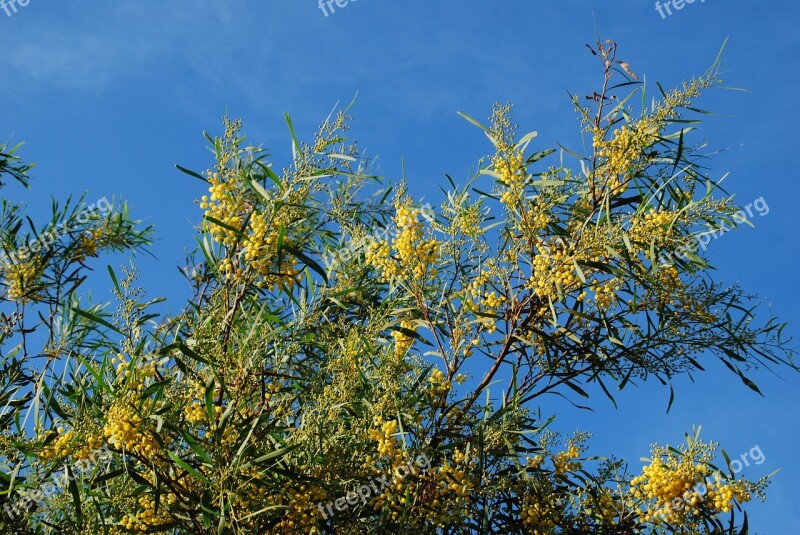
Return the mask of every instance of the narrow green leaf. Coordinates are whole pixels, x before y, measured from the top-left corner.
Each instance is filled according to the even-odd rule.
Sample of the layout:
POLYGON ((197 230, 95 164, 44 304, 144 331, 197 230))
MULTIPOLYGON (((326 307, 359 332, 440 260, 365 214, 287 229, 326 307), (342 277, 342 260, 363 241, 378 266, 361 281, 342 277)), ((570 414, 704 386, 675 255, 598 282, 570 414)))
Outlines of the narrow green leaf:
POLYGON ((182 172, 188 175, 201 180, 206 183, 209 183, 207 179, 201 175, 195 172, 176 164, 176 168, 182 172))

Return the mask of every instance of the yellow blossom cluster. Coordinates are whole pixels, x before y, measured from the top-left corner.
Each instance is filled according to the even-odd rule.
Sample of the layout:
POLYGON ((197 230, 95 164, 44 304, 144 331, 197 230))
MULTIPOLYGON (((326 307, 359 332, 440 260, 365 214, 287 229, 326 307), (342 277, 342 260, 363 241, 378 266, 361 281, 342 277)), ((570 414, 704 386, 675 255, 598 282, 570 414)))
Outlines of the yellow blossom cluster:
POLYGON ((658 269, 658 281, 657 290, 660 301, 672 305, 676 304, 678 300, 684 297, 685 285, 681 279, 679 270, 672 264, 667 266, 663 266, 658 269))
POLYGON ((109 235, 108 228, 104 225, 99 225, 87 231, 81 236, 76 249, 76 259, 81 261, 88 257, 96 257, 99 250, 109 244, 109 235))
POLYGON ((172 523, 173 519, 168 508, 177 502, 177 498, 173 493, 169 493, 164 498, 163 503, 159 503, 157 508, 155 499, 145 494, 138 499, 140 511, 134 515, 130 514, 126 514, 120 519, 119 524, 122 528, 132 531, 142 533, 150 532, 155 528, 172 523))
POLYGON ((290 256, 286 253, 281 260, 281 264, 277 266, 277 250, 279 231, 274 224, 270 224, 265 214, 257 212, 250 217, 250 231, 244 244, 244 258, 262 278, 256 284, 260 287, 274 288, 284 283, 291 287, 296 281, 300 270, 291 260, 290 256))
POLYGON ((260 469, 256 467, 250 466, 241 468, 239 472, 240 479, 242 483, 239 491, 232 494, 232 502, 235 508, 242 510, 252 509, 253 507, 262 506, 267 498, 267 489, 262 485, 256 483, 262 476, 260 469))
POLYGON ((206 421, 208 417, 204 401, 205 397, 206 389, 204 385, 197 381, 191 381, 186 392, 187 402, 184 408, 184 414, 188 422, 192 424, 198 424, 206 421))
POLYGON ((34 297, 34 290, 38 284, 42 273, 42 266, 38 256, 27 261, 15 263, 11 263, 6 266, 5 281, 4 281, 7 286, 7 295, 10 300, 24 302, 29 300, 34 297))
POLYGON ((539 208, 531 212, 531 222, 534 229, 543 230, 547 228, 551 221, 551 214, 544 209, 539 208))
POLYGON ((502 149, 492 159, 492 166, 499 177, 499 181, 504 187, 500 199, 503 204, 510 205, 521 196, 526 178, 526 172, 524 164, 524 156, 519 149, 502 149))
POLYGON ((99 431, 94 431, 86 436, 83 443, 79 446, 73 448, 73 457, 78 460, 82 460, 91 459, 103 445, 104 441, 102 435, 99 431))
POLYGON ((619 506, 608 489, 602 489, 596 504, 594 504, 595 513, 598 518, 605 523, 608 524, 612 523, 619 514, 619 506))
POLYGON ((395 420, 383 420, 379 417, 375 417, 375 428, 368 430, 368 438, 377 441, 377 450, 379 455, 393 457, 398 453, 396 434, 398 427, 398 422, 395 420))
POLYGON ((438 261, 440 245, 436 239, 424 239, 424 227, 418 216, 418 209, 412 206, 410 198, 401 198, 395 202, 395 210, 396 214, 394 219, 397 229, 397 234, 391 243, 387 240, 379 240, 371 243, 367 249, 366 256, 367 262, 380 271, 384 279, 388 280, 400 276, 410 277, 418 280, 423 279, 428 275, 435 275, 437 271, 435 266, 438 261))
POLYGON ((463 515, 442 506, 467 506, 471 494, 476 487, 476 483, 470 475, 470 470, 474 463, 463 450, 454 449, 450 458, 444 460, 440 466, 433 470, 423 471, 419 465, 408 461, 408 456, 398 457, 394 463, 391 484, 371 503, 376 510, 387 510, 394 521, 398 521, 401 513, 415 504, 411 500, 418 499, 421 492, 424 497, 424 508, 414 508, 411 517, 403 518, 404 522, 410 523, 422 520, 437 524, 441 530, 455 519, 446 519, 446 515, 463 515), (407 473, 403 474, 397 468, 402 465, 407 473))
POLYGON ((41 458, 45 460, 52 460, 67 457, 72 454, 72 443, 76 436, 75 431, 71 429, 67 431, 62 427, 57 428, 58 437, 49 444, 43 448, 40 454, 41 458))
MULTIPOLYGON (((414 342, 414 337, 398 330, 392 333, 395 342, 394 349, 394 356, 398 359, 404 357, 407 352, 412 346, 414 342)), ((402 320, 400 326, 404 329, 414 331, 414 325, 412 321, 408 320, 402 320)))
POLYGON ((694 450, 679 455, 665 448, 654 448, 654 457, 650 465, 644 467, 642 475, 638 476, 631 481, 631 491, 633 496, 643 500, 645 509, 641 516, 643 521, 664 522, 681 525, 686 524, 688 516, 699 514, 702 505, 713 513, 729 513, 735 502, 742 503, 750 500, 751 496, 745 483, 738 481, 708 481, 711 472, 707 464, 713 457, 714 446, 707 444, 697 444, 694 450))
POLYGON ((124 355, 120 353, 116 357, 112 358, 111 362, 115 367, 116 377, 116 381, 121 384, 126 384, 129 389, 143 391, 145 381, 152 379, 156 376, 157 370, 157 363, 155 360, 142 358, 135 362, 129 359, 124 355))
POLYGON ((149 429, 144 419, 140 416, 131 400, 123 398, 112 404, 106 415, 107 422, 102 430, 110 445, 123 451, 133 452, 146 459, 152 459, 159 450, 160 446, 149 429))
POLYGON ((601 311, 607 311, 615 302, 617 298, 617 293, 621 287, 621 281, 616 278, 612 278, 604 282, 598 284, 595 288, 595 298, 594 300, 596 308, 601 311))
POLYGON ((630 125, 626 124, 615 130, 611 138, 607 140, 605 131, 599 128, 594 128, 594 145, 597 157, 602 161, 599 170, 605 177, 607 190, 613 197, 627 190, 628 180, 637 170, 645 150, 656 140, 658 133, 658 126, 652 118, 646 117, 630 125))
POLYGON ((506 300, 504 296, 499 294, 493 290, 490 291, 486 289, 487 282, 492 278, 498 276, 500 271, 493 265, 488 268, 478 273, 466 287, 466 295, 468 300, 479 309, 491 312, 497 311, 503 304, 506 300))
POLYGON ((558 300, 559 289, 565 293, 581 282, 575 268, 575 258, 563 247, 553 247, 548 255, 543 249, 534 257, 532 265, 532 274, 528 282, 528 287, 533 290, 538 297, 545 299, 558 300))
POLYGON ((498 310, 505 300, 503 296, 499 295, 494 291, 485 294, 482 301, 481 300, 482 307, 488 310, 498 310))
POLYGON ((455 497, 455 502, 459 503, 466 500, 475 486, 468 476, 468 470, 469 460, 463 451, 454 450, 452 462, 446 461, 439 469, 437 474, 440 485, 446 496, 448 494, 455 497))
POLYGON ((236 181, 229 179, 217 172, 207 171, 207 179, 210 185, 209 190, 210 196, 205 195, 201 199, 200 208, 206 211, 204 215, 224 224, 225 226, 215 224, 210 226, 210 233, 215 240, 227 247, 235 246, 239 233, 233 229, 241 229, 243 222, 241 214, 241 206, 236 196, 237 190, 236 181))
POLYGON ((452 386, 450 382, 448 382, 444 373, 438 368, 434 368, 431 373, 428 379, 430 386, 430 392, 434 395, 443 395, 450 391, 452 386))
POLYGON ((661 210, 651 210, 639 215, 631 217, 630 229, 628 234, 632 242, 639 244, 643 252, 649 252, 652 243, 657 250, 670 245, 676 237, 677 233, 676 224, 679 220, 679 214, 670 210, 663 209, 661 210))
POLYGON ((281 496, 277 501, 279 506, 283 505, 287 507, 286 511, 277 527, 277 533, 302 533, 312 535, 318 535, 322 533, 316 526, 317 522, 323 519, 323 513, 317 505, 327 499, 327 492, 315 486, 300 485, 299 487, 288 490, 288 497, 281 496))
POLYGON ((710 79, 697 79, 688 83, 684 82, 683 87, 672 91, 667 94, 663 102, 656 103, 650 111, 638 120, 630 120, 618 128, 608 137, 608 131, 593 124, 590 129, 597 160, 596 172, 598 176, 596 180, 601 194, 605 191, 614 196, 621 194, 628 188, 629 179, 647 165, 646 151, 658 141, 661 131, 669 121, 678 118, 678 108, 689 106, 693 98, 699 95, 701 89, 710 85, 710 79))
MULTIPOLYGON (((714 512, 729 513, 732 509, 734 503, 745 503, 751 500, 752 497, 744 483, 736 481, 727 484, 717 485, 713 482, 707 482, 707 488, 708 488, 705 501, 706 505, 714 512)), ((701 497, 696 491, 693 497, 698 504, 701 497)))
MULTIPOLYGON (((210 225, 209 231, 215 240, 231 250, 241 242, 241 258, 259 277, 255 285, 264 288, 274 288, 283 283, 290 285, 295 284, 300 269, 291 261, 291 257, 287 254, 282 257, 280 265, 276 265, 278 240, 281 221, 280 217, 271 218, 265 213, 255 210, 239 188, 235 174, 225 168, 222 173, 207 171, 210 195, 203 196, 200 201, 200 208, 205 210, 204 215, 221 223, 210 225)), ((230 255, 222 260, 219 266, 220 271, 229 279, 240 280, 244 277, 245 269, 239 265, 235 255, 230 255)))
POLYGON ((554 535, 556 526, 557 511, 555 507, 549 503, 538 501, 533 497, 528 495, 523 501, 520 512, 521 518, 523 523, 529 531, 527 532, 531 535, 554 535))
POLYGON ((659 124, 671 119, 677 118, 679 108, 684 108, 690 105, 693 99, 700 96, 701 90, 711 86, 711 79, 707 78, 697 78, 688 82, 684 81, 681 88, 677 88, 669 91, 662 102, 656 102, 651 113, 654 121, 659 124))
MULTIPOLYGON (((50 443, 43 447, 40 453, 40 457, 45 461, 49 461, 61 459, 71 456, 76 460, 82 460, 91 459, 102 446, 104 442, 102 436, 96 433, 88 433, 83 440, 74 429, 65 430, 65 427, 59 427, 55 430, 57 435, 50 443)), ((39 435, 39 441, 46 441, 45 436, 39 435)))
POLYGON ((554 468, 556 474, 564 474, 571 471, 579 470, 583 464, 575 460, 580 457, 580 451, 576 445, 571 444, 566 451, 555 453, 552 457, 554 468))

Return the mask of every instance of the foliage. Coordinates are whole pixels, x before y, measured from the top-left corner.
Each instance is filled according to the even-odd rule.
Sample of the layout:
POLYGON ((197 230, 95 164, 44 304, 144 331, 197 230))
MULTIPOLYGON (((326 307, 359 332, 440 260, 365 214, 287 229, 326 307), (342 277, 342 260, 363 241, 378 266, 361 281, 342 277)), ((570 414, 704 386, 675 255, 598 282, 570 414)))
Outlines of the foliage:
MULTIPOLYGON (((715 357, 753 389, 758 389, 745 373, 760 366, 795 366, 778 322, 758 323, 751 298, 712 279, 711 266, 693 248, 698 235, 730 223, 738 210, 707 174, 701 150, 686 143, 697 120, 693 102, 716 83, 719 64, 635 113, 628 102, 645 91, 609 41, 591 49, 603 64, 602 88, 586 101, 574 99, 588 147, 585 156, 563 149, 561 161, 546 160, 553 149, 533 149, 535 134, 518 137, 507 105, 496 105, 488 127, 469 119, 486 133, 494 149, 464 186, 451 182, 440 206, 426 213, 400 184, 391 187, 373 175, 357 147, 347 142, 348 109, 326 119, 312 143, 300 143, 287 116, 293 151, 291 164, 278 173, 264 149, 246 145, 239 122, 226 119, 224 135, 210 138, 217 163, 204 174, 180 169, 204 182, 209 192, 197 202, 204 214, 196 249, 182 269, 193 294, 181 314, 163 317, 135 284, 136 269, 111 270, 117 310, 82 302, 77 293, 89 260, 108 250, 137 250, 149 242, 151 231, 131 219, 123 204, 82 224, 76 221, 80 204, 55 205, 51 227, 68 221, 70 229, 38 256, 3 266, 2 387, 0 421, 0 506, 5 530, 29 533, 526 533, 530 534, 739 533, 748 531, 740 505, 763 493, 767 481, 750 482, 717 465, 717 446, 691 434, 682 448, 654 447, 652 461, 641 474, 630 473, 624 462, 589 456, 586 433, 563 437, 551 430, 545 395, 590 397, 654 378, 666 385, 679 375, 703 371, 715 357), (611 94, 627 88, 632 94, 621 101, 611 94), (573 156, 577 169, 563 164, 573 156)), ((24 234, 21 207, 4 202, 2 242, 7 253, 18 249, 38 233, 34 227, 24 234)), ((4 154, 2 172, 24 181, 27 169, 4 154)))

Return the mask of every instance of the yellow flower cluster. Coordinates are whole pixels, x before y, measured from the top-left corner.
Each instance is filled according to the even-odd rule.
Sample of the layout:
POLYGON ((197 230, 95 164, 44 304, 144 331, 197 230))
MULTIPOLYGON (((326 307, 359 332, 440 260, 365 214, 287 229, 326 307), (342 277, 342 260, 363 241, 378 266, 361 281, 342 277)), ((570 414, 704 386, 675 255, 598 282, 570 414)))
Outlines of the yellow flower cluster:
MULTIPOLYGON (((716 485, 712 482, 707 483, 708 490, 706 496, 705 503, 712 511, 724 513, 729 513, 732 509, 734 503, 744 503, 751 500, 751 495, 744 484, 740 482, 734 482, 720 485, 716 485)), ((701 497, 696 491, 694 498, 699 501, 701 497)))
POLYGON ((677 233, 675 224, 679 219, 679 215, 670 210, 652 210, 640 215, 631 216, 631 223, 629 232, 629 236, 632 242, 638 243, 642 248, 642 252, 648 252, 652 243, 658 249, 668 246, 675 238, 677 233))
POLYGON ((282 497, 278 500, 280 505, 284 505, 288 508, 283 515, 282 521, 278 525, 277 533, 302 533, 310 535, 317 535, 323 533, 314 525, 323 518, 323 513, 318 509, 318 504, 327 498, 325 491, 317 487, 312 487, 301 485, 297 488, 288 490, 288 500, 282 497), (281 503, 287 501, 289 503, 281 503))
POLYGON ((496 292, 492 291, 486 294, 485 294, 481 303, 482 308, 489 310, 495 310, 499 309, 501 305, 505 302, 505 297, 498 295, 496 292))
POLYGON ((392 457, 397 454, 398 450, 397 445, 397 440, 394 435, 397 433, 398 423, 396 420, 387 420, 383 421, 380 417, 376 417, 375 422, 375 429, 368 430, 368 438, 377 441, 377 451, 380 456, 388 456, 392 457))
POLYGON ((76 251, 76 260, 82 261, 87 257, 96 257, 99 250, 108 244, 108 230, 104 225, 100 225, 89 230, 83 235, 78 243, 76 251))
POLYGON ((456 504, 466 500, 475 486, 468 476, 467 471, 467 464, 468 460, 463 452, 456 450, 453 454, 453 463, 446 461, 440 468, 438 472, 439 483, 443 491, 447 494, 454 495, 456 504))
POLYGON ((534 498, 527 496, 522 505, 520 513, 523 524, 529 529, 528 533, 532 535, 552 535, 555 533, 557 513, 556 509, 550 504, 533 501, 534 498))
POLYGON ((505 188, 501 194, 500 200, 503 204, 510 205, 522 195, 526 174, 524 163, 524 156, 520 150, 516 149, 510 149, 509 151, 501 150, 497 155, 492 158, 492 165, 495 171, 499 176, 499 181, 505 188))
POLYGON ((613 132, 607 140, 607 131, 596 126, 591 127, 595 154, 599 161, 596 171, 604 182, 603 186, 612 196, 619 195, 627 189, 629 179, 646 165, 645 152, 657 142, 661 131, 668 121, 677 118, 679 108, 689 106, 692 99, 699 95, 701 89, 710 85, 710 79, 698 79, 688 83, 684 82, 683 87, 670 92, 663 101, 655 104, 649 114, 644 115, 641 119, 628 122, 613 132))
POLYGON ((621 281, 616 278, 612 278, 600 284, 595 288, 595 298, 594 300, 596 308, 600 311, 607 311, 615 302, 617 298, 617 292, 621 287, 621 281))
POLYGON ((549 212, 539 209, 531 213, 532 217, 531 221, 534 228, 540 230, 546 229, 549 224, 551 220, 551 216, 549 212))
POLYGON ((204 401, 205 399, 206 389, 204 385, 197 381, 191 381, 186 394, 187 398, 187 402, 184 408, 184 414, 188 422, 196 425, 204 422, 208 419, 204 401))
MULTIPOLYGON (((47 445, 43 447, 40 453, 40 457, 46 461, 61 459, 71 456, 76 460, 81 460, 90 459, 102 446, 104 442, 101 435, 89 433, 83 441, 76 431, 72 429, 66 431, 64 427, 59 427, 55 430, 58 436, 47 445)), ((45 437, 40 435, 39 440, 44 441, 45 437)))
POLYGON ((533 258, 532 275, 527 284, 529 288, 533 290, 539 298, 557 300, 559 287, 565 294, 580 282, 574 263, 575 259, 563 248, 554 248, 551 253, 547 255, 543 250, 533 258))
POLYGON ((685 285, 680 278, 680 271, 674 266, 670 265, 660 267, 658 271, 658 279, 659 283, 657 287, 657 291, 659 295, 659 300, 664 303, 672 305, 676 304, 678 300, 684 298, 685 289, 685 285))
POLYGON ((609 140, 605 140, 605 131, 596 127, 594 131, 594 145, 597 156, 605 162, 601 165, 600 170, 605 177, 607 190, 613 195, 617 195, 625 191, 629 177, 635 173, 645 149, 653 144, 658 134, 657 124, 650 118, 646 117, 641 120, 630 125, 624 125, 615 131, 609 140))
POLYGON ((447 381, 445 374, 438 368, 434 368, 431 373, 428 379, 430 386, 430 392, 434 395, 442 395, 447 393, 452 387, 451 383, 447 381))
POLYGON ((282 283, 292 286, 297 280, 300 270, 292 261, 288 254, 283 255, 280 266, 276 266, 276 260, 279 231, 274 225, 270 225, 265 215, 261 213, 253 213, 250 220, 250 232, 244 245, 244 257, 249 263, 263 278, 256 283, 260 287, 276 288, 282 283))
POLYGON ((15 301, 24 302, 33 298, 32 291, 37 285, 41 276, 42 267, 38 256, 27 261, 9 264, 7 267, 5 275, 5 283, 8 287, 7 294, 8 298, 15 301))
POLYGON ((407 197, 405 200, 399 199, 395 204, 396 215, 394 219, 398 233, 391 244, 386 240, 372 242, 366 252, 366 259, 372 266, 381 271, 383 278, 387 280, 398 276, 405 275, 417 279, 422 279, 427 275, 435 275, 437 271, 435 265, 439 259, 440 243, 434 239, 424 239, 424 227, 418 216, 418 210, 411 205, 411 200, 407 197))
POLYGON ((96 430, 86 436, 83 444, 77 447, 78 448, 73 447, 73 456, 75 459, 82 460, 91 459, 105 443, 101 433, 96 430))
POLYGON ((478 273, 466 287, 467 299, 480 309, 493 312, 497 311, 507 299, 503 296, 494 291, 486 291, 485 285, 490 279, 498 275, 498 271, 493 265, 489 268, 478 273))
POLYGON ((231 497, 233 506, 243 511, 249 509, 254 511, 263 506, 267 498, 267 490, 264 485, 258 484, 258 481, 263 477, 259 468, 255 467, 240 468, 239 475, 239 480, 242 482, 237 492, 233 493, 231 497))
POLYGON ((580 457, 580 452, 577 446, 571 444, 566 451, 555 453, 552 457, 554 468, 556 474, 564 474, 571 471, 579 470, 583 464, 575 460, 580 457))
POLYGON ((67 457, 72 454, 72 443, 76 436, 75 430, 66 431, 62 426, 57 429, 58 437, 42 449, 40 455, 43 460, 52 460, 67 457))
POLYGON ((370 243, 366 251, 365 255, 367 262, 380 271, 384 279, 388 280, 400 274, 399 265, 392 256, 392 249, 391 244, 387 241, 376 241, 370 243))
MULTIPOLYGON (((283 257, 280 266, 276 265, 280 218, 271 219, 264 213, 252 210, 246 229, 244 225, 247 212, 252 209, 251 205, 244 197, 237 184, 235 174, 225 168, 222 174, 208 171, 209 193, 201 198, 200 207, 205 210, 205 215, 222 223, 210 225, 209 231, 215 240, 230 249, 242 241, 242 258, 260 277, 256 284, 260 287, 274 288, 284 283, 292 286, 297 280, 299 269, 292 261, 288 254, 283 257)), ((228 279, 241 280, 244 276, 244 269, 239 266, 235 258, 227 257, 220 264, 219 269, 228 279)))
MULTIPOLYGON (((200 208, 205 210, 205 217, 211 217, 233 229, 241 229, 243 222, 240 212, 241 208, 236 198, 237 187, 235 181, 231 179, 227 180, 217 172, 207 171, 207 178, 210 185, 209 189, 210 197, 206 195, 201 198, 200 208)), ((233 246, 236 242, 238 236, 237 232, 219 225, 213 224, 210 228, 210 233, 215 240, 227 247, 233 246)))
POLYGON ((602 521, 607 524, 611 524, 619 514, 619 507, 608 489, 602 489, 598 501, 594 506, 596 516, 602 521))
POLYGON ((153 435, 147 428, 145 421, 137 412, 130 399, 121 398, 111 406, 106 416, 107 422, 102 430, 110 445, 124 451, 133 452, 146 459, 152 459, 160 447, 153 435))
POLYGON ((155 528, 170 524, 173 520, 168 508, 177 502, 177 498, 174 494, 170 493, 165 498, 165 503, 161 503, 156 508, 156 503, 154 499, 146 495, 140 496, 139 501, 140 511, 134 515, 126 514, 120 519, 119 524, 122 528, 132 531, 142 533, 151 532, 155 528))
POLYGON ((406 463, 411 472, 411 476, 401 478, 394 475, 391 486, 375 501, 376 510, 388 504, 392 511, 391 515, 394 520, 398 519, 399 513, 408 507, 410 500, 414 500, 418 503, 422 502, 422 507, 414 508, 403 521, 408 523, 422 520, 420 527, 435 524, 441 529, 456 522, 462 522, 469 506, 471 495, 475 489, 477 482, 470 474, 475 462, 462 450, 456 449, 452 453, 452 457, 444 460, 441 466, 423 473, 418 466, 406 463))
MULTIPOLYGON (((414 342, 414 337, 408 335, 401 331, 394 331, 392 334, 395 342, 394 353, 395 358, 399 359, 403 357, 412 346, 414 342)), ((413 321, 408 320, 402 320, 400 326, 404 329, 415 331, 413 321)))
POLYGON ((681 88, 677 88, 670 91, 666 96, 663 102, 657 102, 654 106, 652 112, 653 119, 658 125, 670 119, 675 119, 678 115, 678 108, 684 108, 690 105, 693 99, 699 96, 702 89, 710 87, 712 82, 709 78, 700 78, 688 82, 684 81, 681 88))
POLYGON ((706 463, 713 458, 713 445, 698 444, 694 451, 678 455, 664 448, 654 448, 655 455, 650 465, 644 467, 642 475, 638 476, 631 481, 632 496, 642 499, 646 508, 642 515, 642 520, 656 522, 664 521, 673 524, 683 524, 687 522, 687 517, 692 514, 696 515, 700 513, 700 507, 704 506, 714 513, 720 512, 729 513, 735 502, 742 503, 749 501, 751 496, 746 485, 742 482, 706 481, 711 472, 706 463))

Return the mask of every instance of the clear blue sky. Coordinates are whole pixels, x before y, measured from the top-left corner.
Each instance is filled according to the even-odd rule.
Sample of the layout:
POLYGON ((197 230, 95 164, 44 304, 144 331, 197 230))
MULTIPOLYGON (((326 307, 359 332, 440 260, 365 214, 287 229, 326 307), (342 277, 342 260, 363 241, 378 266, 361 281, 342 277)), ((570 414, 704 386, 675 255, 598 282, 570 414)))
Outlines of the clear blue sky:
MULTIPOLYGON (((523 130, 539 130, 539 147, 574 143, 578 126, 566 93, 589 94, 597 87, 597 66, 583 45, 594 40, 595 18, 602 35, 620 43, 620 55, 637 72, 668 87, 705 70, 726 38, 731 37, 725 53, 724 81, 750 92, 712 91, 700 104, 726 116, 709 118, 702 133, 715 148, 738 147, 718 155, 714 165, 716 175, 732 172, 726 183, 743 205, 763 196, 771 211, 754 225, 714 241, 710 254, 721 280, 736 282, 762 296, 773 312, 791 323, 789 333, 797 335, 800 322, 796 280, 800 187, 793 156, 800 140, 796 126, 800 38, 800 4, 795 1, 699 0, 662 19, 652 1, 416 1, 356 0, 326 17, 314 0, 125 2, 32 0, 9 17, 0 9, 0 139, 27 142, 23 157, 38 162, 33 191, 14 193, 41 214, 55 197, 87 191, 89 201, 116 194, 130 201, 134 214, 157 226, 158 241, 152 249, 158 259, 141 258, 142 284, 153 292, 179 300, 184 294, 176 267, 192 239, 199 212, 193 200, 202 194, 202 184, 175 171, 174 163, 201 170, 212 165, 200 132, 218 132, 223 113, 242 118, 251 140, 271 147, 279 165, 287 161, 289 146, 282 115, 290 111, 301 134, 308 137, 337 101, 347 102, 359 91, 354 135, 380 163, 379 173, 397 178, 404 158, 412 191, 434 202, 445 173, 461 180, 489 148, 483 135, 456 115, 459 110, 483 119, 495 100, 516 102, 516 117, 523 130)), ((693 424, 703 424, 705 437, 719 440, 734 457, 758 444, 767 461, 745 474, 755 478, 782 467, 771 488, 767 504, 751 506, 754 533, 800 533, 797 391, 800 375, 784 372, 784 381, 765 372, 754 376, 767 397, 762 399, 716 367, 714 372, 684 385, 669 415, 664 415, 669 392, 655 383, 621 396, 619 411, 598 397, 596 413, 576 415, 555 402, 543 412, 560 411, 557 427, 567 432, 579 427, 594 433, 593 452, 624 455, 638 471, 652 441, 678 443, 693 424)), ((104 284, 104 271, 97 271, 94 288, 104 284)))

